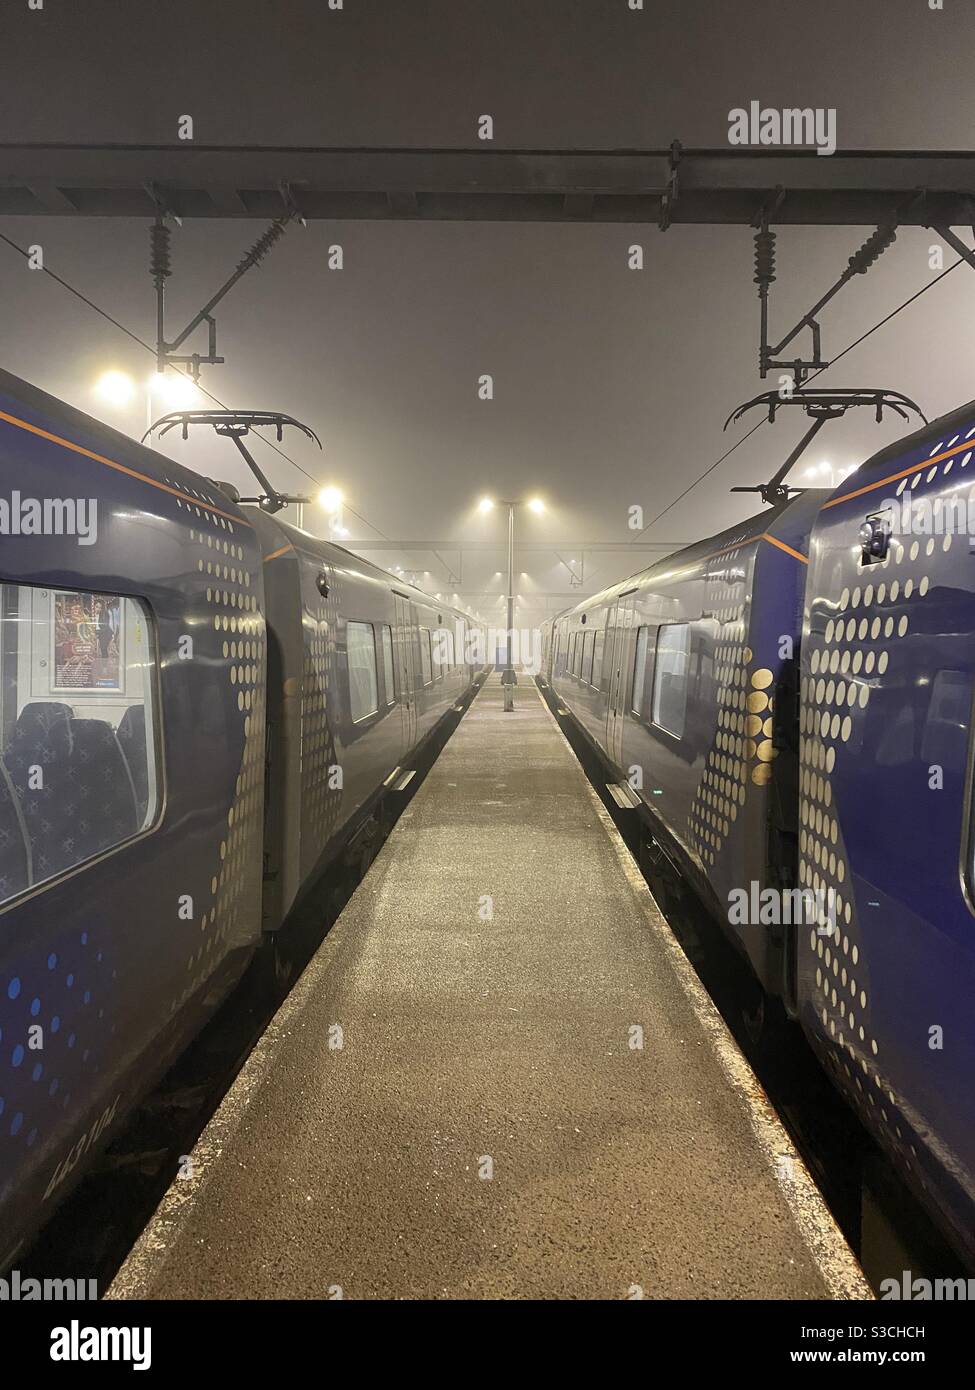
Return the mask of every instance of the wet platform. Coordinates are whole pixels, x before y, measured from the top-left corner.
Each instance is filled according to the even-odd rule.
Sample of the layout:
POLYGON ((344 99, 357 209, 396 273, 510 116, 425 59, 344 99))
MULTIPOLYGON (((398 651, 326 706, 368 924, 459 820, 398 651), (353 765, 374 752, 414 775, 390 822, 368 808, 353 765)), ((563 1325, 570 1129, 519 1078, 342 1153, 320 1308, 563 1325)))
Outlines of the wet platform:
POLYGON ((194 1150, 191 1176, 175 1181, 108 1293, 114 1298, 869 1298, 869 1287, 761 1089, 680 951, 621 839, 536 689, 522 680, 513 713, 505 714, 496 674, 474 702, 328 937, 263 1037, 194 1150))

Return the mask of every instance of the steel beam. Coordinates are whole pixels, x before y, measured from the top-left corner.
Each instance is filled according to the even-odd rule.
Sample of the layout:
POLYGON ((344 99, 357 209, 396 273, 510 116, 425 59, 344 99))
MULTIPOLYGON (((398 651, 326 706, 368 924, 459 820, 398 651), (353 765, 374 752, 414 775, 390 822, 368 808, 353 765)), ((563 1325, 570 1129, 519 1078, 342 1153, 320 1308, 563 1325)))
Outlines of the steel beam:
POLYGON ((775 224, 878 225, 902 208, 906 196, 924 190, 913 206, 897 215, 899 225, 970 225, 975 204, 975 152, 874 151, 840 152, 825 158, 811 150, 705 149, 615 150, 379 149, 142 145, 0 144, 0 215, 45 216, 155 217, 154 189, 164 192, 168 208, 181 217, 274 219, 295 212, 317 219, 505 221, 752 225, 773 196, 775 224))
MULTIPOLYGON (((520 552, 606 552, 630 553, 643 549, 676 549, 692 544, 687 540, 579 541, 556 540, 552 541, 516 539, 516 549, 520 552)), ((422 552, 433 553, 437 551, 470 552, 476 551, 495 552, 506 549, 507 541, 505 537, 497 540, 433 540, 356 542, 354 549, 365 552, 422 552)))

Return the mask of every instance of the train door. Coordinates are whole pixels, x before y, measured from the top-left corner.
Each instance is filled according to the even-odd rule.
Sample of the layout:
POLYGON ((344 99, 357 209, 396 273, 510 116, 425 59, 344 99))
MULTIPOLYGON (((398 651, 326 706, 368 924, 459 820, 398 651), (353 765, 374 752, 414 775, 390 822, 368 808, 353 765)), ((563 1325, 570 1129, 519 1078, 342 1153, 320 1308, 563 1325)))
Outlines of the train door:
POLYGON ((632 627, 635 609, 633 589, 619 596, 609 610, 604 655, 611 652, 611 663, 609 667, 606 749, 611 760, 619 767, 622 762, 622 744, 626 702, 629 683, 628 671, 629 634, 632 627))
POLYGON ((397 668, 396 674, 401 696, 400 702, 404 752, 412 749, 416 742, 417 722, 416 699, 416 678, 414 657, 415 647, 415 611, 410 598, 393 590, 396 609, 396 640, 395 645, 397 668))

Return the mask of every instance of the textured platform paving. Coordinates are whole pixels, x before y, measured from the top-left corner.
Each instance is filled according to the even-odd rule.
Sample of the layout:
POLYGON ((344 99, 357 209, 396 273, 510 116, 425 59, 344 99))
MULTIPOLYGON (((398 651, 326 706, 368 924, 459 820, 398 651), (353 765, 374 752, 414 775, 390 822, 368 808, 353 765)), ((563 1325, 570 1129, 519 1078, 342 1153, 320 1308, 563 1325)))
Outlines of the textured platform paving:
POLYGON ((194 1150, 192 1176, 175 1182, 109 1292, 113 1298, 627 1298, 867 1298, 870 1290, 764 1095, 669 933, 639 873, 551 715, 530 684, 519 685, 515 713, 504 714, 496 675, 478 696, 326 941, 271 1025, 194 1150))

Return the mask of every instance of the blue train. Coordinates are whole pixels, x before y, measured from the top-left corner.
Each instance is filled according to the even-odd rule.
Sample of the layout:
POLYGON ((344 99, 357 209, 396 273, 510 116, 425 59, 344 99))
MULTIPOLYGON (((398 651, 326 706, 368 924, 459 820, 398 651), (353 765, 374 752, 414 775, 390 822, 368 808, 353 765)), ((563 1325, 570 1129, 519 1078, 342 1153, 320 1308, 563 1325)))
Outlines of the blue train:
POLYGON ((777 999, 799 1024, 829 1073, 966 1260, 975 1261, 975 868, 973 701, 975 697, 975 561, 969 539, 975 514, 975 402, 879 452, 831 493, 808 491, 585 601, 553 620, 543 636, 543 677, 649 818, 652 836, 748 960, 765 995, 777 999))
POLYGON ((474 621, 345 551, 234 501, 225 490, 0 370, 0 1270, 50 1214, 138 1098, 154 1084, 235 984, 262 943, 272 940, 349 838, 408 777, 413 759, 477 679, 485 635, 474 621))

